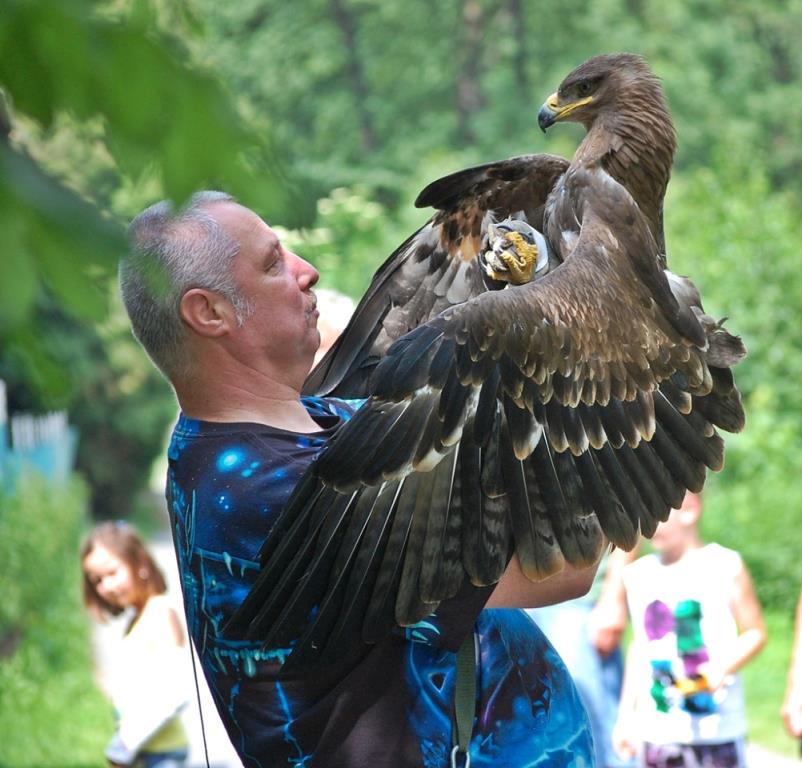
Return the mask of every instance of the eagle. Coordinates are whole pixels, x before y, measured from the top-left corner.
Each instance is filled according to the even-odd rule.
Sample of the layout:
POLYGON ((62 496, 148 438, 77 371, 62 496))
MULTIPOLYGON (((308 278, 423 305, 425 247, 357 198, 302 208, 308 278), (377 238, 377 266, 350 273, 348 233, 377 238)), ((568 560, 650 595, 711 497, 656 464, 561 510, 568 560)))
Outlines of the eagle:
POLYGON ((681 503, 686 490, 701 491, 707 471, 723 468, 724 445, 718 431, 738 432, 744 426, 744 411, 730 368, 746 355, 742 342, 706 313, 694 283, 668 271, 663 226, 663 202, 676 146, 675 132, 660 82, 640 55, 616 54, 593 57, 569 73, 537 114, 541 129, 566 120, 581 123, 587 131, 572 160, 548 154, 524 155, 459 171, 429 184, 415 204, 436 209, 429 221, 397 248, 377 272, 342 336, 307 379, 305 393, 367 399, 303 475, 261 552, 262 572, 231 624, 269 648, 293 642, 285 668, 311 668, 341 658, 356 640, 373 644, 397 627, 420 622, 468 583, 481 587, 498 583, 514 553, 526 577, 537 582, 569 564, 582 568, 596 563, 606 545, 630 549, 681 503))

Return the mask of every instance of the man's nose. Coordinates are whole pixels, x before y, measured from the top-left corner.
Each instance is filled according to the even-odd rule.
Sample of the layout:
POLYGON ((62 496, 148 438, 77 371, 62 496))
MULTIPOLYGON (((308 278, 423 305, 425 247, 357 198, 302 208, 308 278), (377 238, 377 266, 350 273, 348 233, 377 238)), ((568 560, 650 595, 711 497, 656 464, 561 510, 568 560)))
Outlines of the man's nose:
POLYGON ((296 256, 298 262, 297 269, 299 282, 303 290, 310 288, 318 282, 319 278, 319 273, 314 266, 300 257, 296 256))

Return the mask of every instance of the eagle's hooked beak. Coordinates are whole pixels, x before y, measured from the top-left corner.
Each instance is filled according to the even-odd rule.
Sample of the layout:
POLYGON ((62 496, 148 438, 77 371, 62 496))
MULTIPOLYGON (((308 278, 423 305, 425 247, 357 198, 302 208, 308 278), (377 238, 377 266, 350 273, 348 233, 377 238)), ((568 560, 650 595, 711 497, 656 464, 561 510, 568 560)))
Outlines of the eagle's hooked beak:
POLYGON ((538 124, 541 130, 545 133, 547 128, 554 124, 558 120, 559 100, 557 93, 555 91, 541 107, 538 114, 538 124))
POLYGON ((561 104, 559 97, 557 92, 554 92, 541 107, 538 114, 538 125, 545 134, 546 129, 558 121, 565 119, 572 113, 579 108, 589 103, 594 99, 590 96, 561 104))

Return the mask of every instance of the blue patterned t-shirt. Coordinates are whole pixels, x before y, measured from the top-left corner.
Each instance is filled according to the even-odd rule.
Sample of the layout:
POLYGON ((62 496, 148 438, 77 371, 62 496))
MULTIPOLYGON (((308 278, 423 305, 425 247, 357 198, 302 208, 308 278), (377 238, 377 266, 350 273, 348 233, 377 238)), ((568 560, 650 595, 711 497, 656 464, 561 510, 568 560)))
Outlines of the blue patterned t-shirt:
POLYGON ((259 643, 225 635, 221 629, 242 601, 258 575, 258 552, 301 475, 357 404, 331 398, 303 398, 303 403, 322 430, 312 434, 293 433, 258 424, 201 422, 181 415, 170 443, 167 495, 189 628, 220 716, 246 768, 277 766, 316 768, 444 768, 450 764, 456 649, 473 628, 478 640, 477 707, 470 752, 473 768, 572 766, 584 768, 593 765, 591 740, 585 713, 564 665, 538 629, 522 611, 510 609, 482 610, 491 590, 467 587, 422 624, 367 647, 357 647, 340 663, 308 675, 277 677, 287 649, 262 650, 259 643))

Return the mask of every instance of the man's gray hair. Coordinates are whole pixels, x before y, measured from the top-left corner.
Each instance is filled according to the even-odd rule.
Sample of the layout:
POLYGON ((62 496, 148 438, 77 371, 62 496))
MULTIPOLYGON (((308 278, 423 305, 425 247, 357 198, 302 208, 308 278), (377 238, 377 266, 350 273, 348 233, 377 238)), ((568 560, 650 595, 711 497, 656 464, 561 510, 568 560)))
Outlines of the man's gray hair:
POLYGON ((185 292, 192 288, 203 288, 220 294, 230 301, 235 309, 237 322, 242 323, 252 310, 241 295, 232 274, 232 263, 240 247, 205 209, 208 204, 220 202, 235 202, 234 198, 222 192, 204 191, 195 194, 182 209, 176 211, 171 201, 162 201, 147 208, 132 221, 128 230, 131 252, 120 264, 119 277, 122 296, 135 335, 159 369, 172 381, 189 373, 192 366, 185 343, 188 331, 180 313, 180 302, 185 292))

